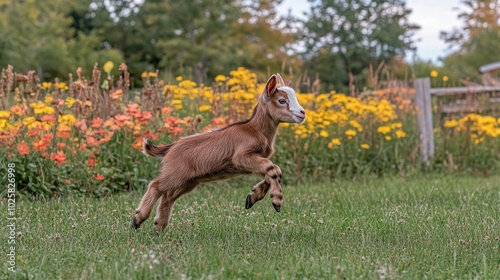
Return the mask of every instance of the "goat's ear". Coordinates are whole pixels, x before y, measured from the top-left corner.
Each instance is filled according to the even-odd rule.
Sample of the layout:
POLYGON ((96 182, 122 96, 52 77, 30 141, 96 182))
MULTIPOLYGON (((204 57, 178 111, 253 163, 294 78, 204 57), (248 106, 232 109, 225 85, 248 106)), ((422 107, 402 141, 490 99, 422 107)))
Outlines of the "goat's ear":
POLYGON ((270 100, 276 91, 277 83, 277 79, 275 74, 273 74, 268 80, 265 87, 264 93, 264 97, 266 101, 270 100))
POLYGON ((279 73, 276 74, 277 78, 277 82, 278 82, 280 87, 287 86, 283 79, 279 73))

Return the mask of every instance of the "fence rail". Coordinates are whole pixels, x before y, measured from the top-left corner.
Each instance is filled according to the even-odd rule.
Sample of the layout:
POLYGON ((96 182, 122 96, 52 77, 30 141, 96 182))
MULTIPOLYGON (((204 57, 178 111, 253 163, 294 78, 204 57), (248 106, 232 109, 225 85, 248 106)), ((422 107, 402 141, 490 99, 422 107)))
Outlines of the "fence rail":
POLYGON ((431 88, 430 83, 430 78, 420 78, 415 80, 415 103, 417 107, 417 121, 421 143, 421 157, 423 163, 428 164, 429 160, 434 156, 435 151, 432 114, 432 95, 437 96, 448 96, 462 94, 500 91, 500 87, 484 86, 461 87, 447 88, 431 88))

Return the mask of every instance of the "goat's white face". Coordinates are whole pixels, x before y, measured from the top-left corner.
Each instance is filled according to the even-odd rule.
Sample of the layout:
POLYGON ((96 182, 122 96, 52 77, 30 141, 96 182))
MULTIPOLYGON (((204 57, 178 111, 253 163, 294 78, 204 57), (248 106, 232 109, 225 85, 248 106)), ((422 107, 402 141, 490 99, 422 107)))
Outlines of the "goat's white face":
POLYGON ((272 75, 266 84, 264 91, 264 101, 270 103, 271 107, 270 112, 272 116, 280 122, 299 123, 303 123, 306 117, 304 108, 298 103, 297 96, 293 88, 286 86, 283 80, 279 74, 272 75), (276 87, 279 82, 280 87, 276 87))

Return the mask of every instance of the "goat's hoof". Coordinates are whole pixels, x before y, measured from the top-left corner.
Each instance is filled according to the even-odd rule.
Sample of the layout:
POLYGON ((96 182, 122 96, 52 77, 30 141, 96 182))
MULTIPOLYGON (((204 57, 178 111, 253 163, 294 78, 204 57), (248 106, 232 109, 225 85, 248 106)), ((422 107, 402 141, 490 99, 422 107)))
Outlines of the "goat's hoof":
POLYGON ((277 212, 280 212, 280 205, 278 205, 274 203, 272 203, 272 204, 274 208, 277 212))
POLYGON ((132 220, 131 226, 135 229, 139 229, 140 225, 141 224, 138 224, 136 220, 136 217, 135 214, 132 220))
POLYGON ((251 195, 249 195, 251 194, 247 195, 245 208, 248 209, 250 209, 253 205, 253 203, 251 201, 251 195))

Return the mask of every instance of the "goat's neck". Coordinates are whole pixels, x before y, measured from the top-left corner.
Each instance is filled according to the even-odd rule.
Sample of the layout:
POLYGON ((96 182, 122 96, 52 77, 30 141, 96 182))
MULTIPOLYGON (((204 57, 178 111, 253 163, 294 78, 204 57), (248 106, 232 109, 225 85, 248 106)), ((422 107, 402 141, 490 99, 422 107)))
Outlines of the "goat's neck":
POLYGON ((253 126, 258 132, 262 134, 266 137, 270 144, 274 143, 275 138, 278 130, 279 122, 273 119, 267 109, 262 104, 258 104, 255 110, 254 115, 248 123, 253 126))

